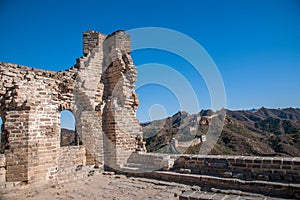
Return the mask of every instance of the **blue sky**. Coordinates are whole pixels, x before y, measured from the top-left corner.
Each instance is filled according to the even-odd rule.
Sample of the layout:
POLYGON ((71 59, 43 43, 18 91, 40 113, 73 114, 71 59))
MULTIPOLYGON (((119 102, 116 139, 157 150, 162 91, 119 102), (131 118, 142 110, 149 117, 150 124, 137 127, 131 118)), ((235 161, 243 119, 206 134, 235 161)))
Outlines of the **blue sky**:
MULTIPOLYGON (((241 109, 258 108, 262 106, 273 108, 294 107, 300 107, 300 5, 300 0, 222 0, 160 1, 156 0, 146 1, 95 1, 87 0, 83 1, 29 0, 0 0, 0 22, 1 26, 0 37, 0 60, 33 67, 57 71, 67 69, 75 63, 75 59, 82 56, 82 32, 91 29, 108 34, 120 29, 127 30, 142 27, 162 27, 178 31, 192 38, 202 45, 217 65, 225 86, 227 101, 227 109, 241 109)), ((190 112, 197 112, 202 109, 210 108, 211 104, 209 93, 204 81, 195 74, 190 64, 183 59, 171 53, 155 50, 141 50, 131 53, 136 66, 149 63, 159 63, 172 67, 182 74, 190 81, 199 101, 199 107, 190 112)), ((171 115, 181 109, 175 96, 169 90, 158 85, 149 85, 137 89, 141 105, 137 114, 138 118, 143 121, 162 117, 162 112, 166 115, 171 115)))

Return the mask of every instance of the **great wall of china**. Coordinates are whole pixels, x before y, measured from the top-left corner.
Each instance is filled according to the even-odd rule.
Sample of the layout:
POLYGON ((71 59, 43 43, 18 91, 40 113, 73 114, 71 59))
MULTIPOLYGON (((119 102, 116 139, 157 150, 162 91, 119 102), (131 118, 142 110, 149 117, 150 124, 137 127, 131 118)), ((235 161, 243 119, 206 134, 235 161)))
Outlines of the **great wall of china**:
MULTIPOLYGON (((81 178, 87 177, 106 170, 133 176, 157 179, 207 187, 226 188, 290 198, 300 198, 300 158, 228 156, 193 155, 173 155, 150 153, 144 152, 141 129, 136 116, 136 110, 139 104, 134 88, 137 75, 137 70, 131 58, 130 37, 123 31, 119 31, 106 35, 93 31, 88 31, 83 34, 83 57, 79 58, 74 66, 65 71, 57 72, 36 69, 9 63, 0 63, 0 115, 3 120, 0 151, 0 191, 11 191, 23 185, 31 185, 67 182, 81 178), (69 110, 75 115, 76 129, 83 145, 61 147, 60 142, 61 133, 60 120, 60 112, 64 110, 69 110)), ((189 199, 193 192, 182 194, 181 199, 189 199)))

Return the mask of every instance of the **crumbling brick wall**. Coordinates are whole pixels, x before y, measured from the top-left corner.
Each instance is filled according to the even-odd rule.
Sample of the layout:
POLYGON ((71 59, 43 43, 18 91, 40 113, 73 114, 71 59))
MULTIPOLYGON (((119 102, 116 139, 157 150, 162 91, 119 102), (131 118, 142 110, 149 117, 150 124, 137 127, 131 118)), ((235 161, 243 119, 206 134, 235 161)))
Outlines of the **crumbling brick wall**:
POLYGON ((53 172, 57 167, 58 158, 57 153, 60 147, 59 109, 61 105, 70 104, 72 100, 71 96, 68 98, 60 88, 61 85, 71 84, 74 82, 72 68, 70 71, 58 73, 30 68, 7 63, 0 63, 0 75, 2 82, 0 89, 2 94, 0 99, 1 105, 0 109, 3 117, 3 127, 1 141, 1 151, 5 154, 6 160, 6 181, 12 182, 15 181, 30 181, 34 179, 36 181, 47 179, 47 175, 53 172))
MULTIPOLYGON (((135 137, 142 134, 135 115, 138 104, 137 96, 134 91, 134 83, 136 79, 136 69, 130 56, 130 37, 123 31, 118 31, 108 36, 92 31, 86 31, 83 36, 83 52, 84 56, 78 59, 75 65, 68 70, 59 72, 46 71, 8 63, 0 62, 0 114, 3 120, 3 125, 1 141, 1 152, 5 158, 5 179, 9 182, 17 181, 34 182, 41 182, 56 178, 66 159, 60 156, 70 154, 66 153, 61 154, 60 139, 60 111, 69 109, 74 115, 76 122, 76 129, 85 149, 86 157, 81 159, 89 165, 95 165, 101 168, 105 165, 112 169, 121 166, 135 149, 135 137)), ((77 151, 73 148, 72 152, 77 151)))
POLYGON ((103 75, 103 83, 105 86, 103 96, 105 100, 103 110, 105 118, 103 125, 104 130, 106 134, 105 158, 105 162, 108 163, 109 167, 115 168, 124 165, 131 152, 135 150, 135 139, 137 135, 141 135, 141 130, 135 115, 138 104, 137 96, 134 90, 134 84, 136 81, 137 71, 129 54, 131 53, 129 36, 123 31, 120 31, 108 36, 104 43, 104 55, 105 71, 103 75))

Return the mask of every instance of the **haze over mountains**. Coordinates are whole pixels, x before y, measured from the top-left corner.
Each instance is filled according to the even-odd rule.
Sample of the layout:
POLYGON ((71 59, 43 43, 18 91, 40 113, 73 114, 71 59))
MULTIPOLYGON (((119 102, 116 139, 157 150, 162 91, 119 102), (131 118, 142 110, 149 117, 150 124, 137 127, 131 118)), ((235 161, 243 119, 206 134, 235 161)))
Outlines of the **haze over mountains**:
MULTIPOLYGON (((217 143, 209 154, 228 155, 244 155, 267 156, 300 156, 300 108, 272 109, 263 108, 245 111, 243 110, 237 111, 225 110, 227 115, 221 115, 221 111, 215 112, 208 110, 203 110, 197 114, 189 114, 183 111, 177 113, 171 117, 164 119, 141 124, 146 142, 147 150, 151 152, 166 152, 165 148, 170 142, 173 137, 180 142, 190 141, 201 136, 206 134, 213 118, 219 119, 218 126, 222 126, 222 117, 224 121, 224 126, 217 143)), ((205 142, 187 148, 184 153, 194 154, 198 154, 200 148, 205 142)))

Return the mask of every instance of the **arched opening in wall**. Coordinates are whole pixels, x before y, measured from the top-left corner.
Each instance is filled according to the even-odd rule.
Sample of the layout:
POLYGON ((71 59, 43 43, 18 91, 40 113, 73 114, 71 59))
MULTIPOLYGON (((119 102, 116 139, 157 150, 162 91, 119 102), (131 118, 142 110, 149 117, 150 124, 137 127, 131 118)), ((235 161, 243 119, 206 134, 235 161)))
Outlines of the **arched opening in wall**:
POLYGON ((61 146, 76 146, 81 144, 79 135, 78 134, 76 131, 75 120, 75 118, 72 112, 68 110, 62 110, 60 114, 61 140, 61 146))
POLYGON ((2 114, 4 113, 0 113, 0 154, 4 154, 5 149, 7 149, 9 147, 8 142, 8 138, 7 133, 4 128, 5 119, 5 115, 2 114))

